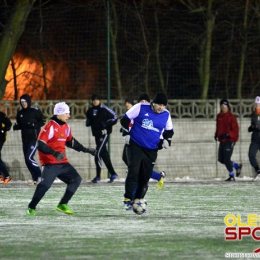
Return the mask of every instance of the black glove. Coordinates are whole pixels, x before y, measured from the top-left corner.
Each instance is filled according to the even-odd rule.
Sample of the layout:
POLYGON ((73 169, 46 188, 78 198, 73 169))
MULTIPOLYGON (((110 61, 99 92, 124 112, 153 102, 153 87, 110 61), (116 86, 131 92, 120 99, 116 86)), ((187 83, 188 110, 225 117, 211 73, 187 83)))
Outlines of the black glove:
POLYGON ((229 138, 229 134, 222 134, 220 137, 223 139, 225 139, 229 138))
POLYGON ((16 122, 13 127, 14 132, 16 130, 20 130, 20 128, 18 124, 16 122))
POLYGON ((95 156, 97 153, 96 149, 92 148, 86 148, 84 147, 82 151, 85 153, 89 153, 93 156, 95 156))
POLYGON ((217 143, 218 139, 218 138, 216 133, 215 132, 214 138, 217 143))
POLYGON ((51 154, 59 161, 63 160, 65 156, 65 154, 57 151, 55 151, 51 154))
POLYGON ((255 128, 255 126, 251 125, 250 125, 248 129, 248 132, 253 132, 255 128))
POLYGON ((163 140, 165 139, 160 139, 159 143, 158 144, 158 150, 164 149, 163 148, 163 140))

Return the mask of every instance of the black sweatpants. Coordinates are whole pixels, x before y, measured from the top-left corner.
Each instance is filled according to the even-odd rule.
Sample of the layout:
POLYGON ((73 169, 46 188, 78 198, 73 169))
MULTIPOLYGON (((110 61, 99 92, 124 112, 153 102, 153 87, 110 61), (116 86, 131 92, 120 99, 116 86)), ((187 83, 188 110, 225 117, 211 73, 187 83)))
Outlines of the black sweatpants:
POLYGON ((220 142, 219 146, 218 155, 218 161, 226 166, 227 170, 230 172, 234 171, 233 170, 233 161, 232 163, 231 158, 235 144, 236 143, 230 142, 220 142))
POLYGON ((99 136, 95 136, 95 138, 97 154, 95 157, 96 171, 96 177, 100 178, 101 173, 102 161, 102 159, 107 168, 110 174, 112 175, 116 174, 116 173, 112 165, 111 161, 106 145, 108 141, 109 137, 109 135, 107 134, 105 135, 99 136))
POLYGON ((2 172, 2 174, 3 174, 5 178, 10 177, 10 176, 5 164, 4 163, 2 159, 1 154, 4 143, 2 142, 0 142, 0 176, 2 172))
POLYGON ((143 148, 138 145, 131 140, 130 143, 126 148, 128 161, 128 172, 125 183, 125 192, 124 197, 132 200, 136 198, 144 198, 145 195, 148 189, 148 183, 152 173, 155 162, 157 158, 157 150, 151 150, 143 148))
POLYGON ((28 207, 35 210, 37 205, 44 196, 45 194, 49 189, 53 183, 56 177, 57 177, 62 181, 67 184, 67 187, 63 196, 59 203, 60 204, 67 204, 74 194, 78 188, 80 184, 82 179, 81 177, 76 170, 72 165, 68 163, 63 163, 65 164, 51 164, 42 166, 42 180, 37 186, 35 192, 31 201, 28 206, 28 207))
POLYGON ((256 158, 257 152, 260 151, 260 143, 256 142, 253 142, 253 140, 250 144, 248 156, 249 156, 249 159, 251 166, 255 169, 256 173, 259 169, 259 166, 256 158))
POLYGON ((23 152, 26 165, 31 174, 33 181, 38 181, 38 178, 41 177, 41 171, 39 166, 37 162, 35 161, 34 156, 36 152, 37 146, 37 141, 32 141, 34 142, 24 143, 23 144, 23 152))

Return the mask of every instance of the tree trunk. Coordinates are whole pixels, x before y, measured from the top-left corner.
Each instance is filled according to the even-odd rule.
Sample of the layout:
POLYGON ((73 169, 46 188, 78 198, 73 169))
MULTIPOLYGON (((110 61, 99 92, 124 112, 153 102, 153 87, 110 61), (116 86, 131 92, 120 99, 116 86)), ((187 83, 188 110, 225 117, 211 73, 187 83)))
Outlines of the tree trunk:
POLYGON ((246 3, 244 17, 244 22, 243 26, 244 32, 244 39, 242 43, 241 55, 240 59, 240 63, 238 79, 237 88, 237 98, 240 99, 242 98, 242 85, 244 70, 245 61, 246 57, 246 51, 248 42, 247 37, 247 33, 248 9, 249 0, 247 0, 246 3))
POLYGON ((43 40, 43 33, 42 35, 43 23, 42 10, 41 5, 42 7, 42 1, 40 0, 40 22, 41 26, 40 27, 39 36, 41 48, 39 55, 42 66, 42 73, 44 85, 43 88, 44 89, 45 99, 47 100, 49 99, 49 95, 48 91, 46 75, 46 65, 44 57, 42 52, 43 40))
POLYGON ((215 19, 214 15, 212 13, 212 4, 213 0, 208 0, 207 13, 206 33, 206 39, 204 52, 203 73, 203 77, 202 94, 201 98, 203 99, 207 99, 208 98, 208 94, 210 79, 210 65, 211 49, 212 35, 214 27, 214 23, 215 19))
POLYGON ((155 19, 156 37, 156 46, 155 50, 156 60, 157 67, 159 79, 160 84, 162 92, 166 93, 165 85, 164 80, 164 79, 161 66, 160 57, 160 32, 158 23, 158 19, 157 15, 156 6, 155 8, 154 15, 155 19))
POLYGON ((0 44, 0 98, 1 100, 5 92, 6 86, 5 74, 8 67, 10 61, 15 50, 20 37, 24 30, 26 20, 32 8, 34 3, 37 0, 17 0, 11 16, 8 23, 5 25, 0 44))
POLYGON ((118 97, 119 99, 123 99, 122 88, 121 77, 120 73, 118 56, 117 49, 117 45, 116 45, 118 29, 117 22, 117 16, 116 9, 114 1, 111 1, 113 14, 114 16, 113 23, 114 27, 113 29, 110 22, 110 26, 109 24, 111 40, 112 53, 114 60, 115 77, 117 82, 118 93, 118 97))
POLYGON ((145 27, 144 22, 139 11, 137 7, 137 4, 135 0, 134 3, 134 4, 136 8, 136 14, 139 20, 141 28, 144 43, 145 53, 145 59, 144 57, 145 62, 144 67, 145 65, 145 74, 144 78, 145 86, 145 92, 149 94, 149 70, 150 56, 150 52, 149 48, 145 31, 145 27))

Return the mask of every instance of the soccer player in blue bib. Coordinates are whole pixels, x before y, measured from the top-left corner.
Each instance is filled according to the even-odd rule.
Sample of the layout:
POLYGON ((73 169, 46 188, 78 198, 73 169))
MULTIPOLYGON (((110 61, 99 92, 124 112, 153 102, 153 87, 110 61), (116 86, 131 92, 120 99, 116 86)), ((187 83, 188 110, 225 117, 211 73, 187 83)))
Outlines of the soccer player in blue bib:
POLYGON ((171 140, 174 133, 172 121, 169 111, 165 108, 168 102, 167 97, 164 93, 157 93, 152 102, 150 103, 138 103, 126 112, 120 122, 123 128, 128 134, 125 138, 125 143, 129 144, 127 148, 128 168, 128 172, 125 183, 124 205, 126 210, 132 210, 132 201, 136 198, 143 199, 148 189, 148 183, 152 173, 157 156, 158 149, 167 148, 171 145, 171 140), (129 123, 134 119, 134 124, 129 132, 129 123))

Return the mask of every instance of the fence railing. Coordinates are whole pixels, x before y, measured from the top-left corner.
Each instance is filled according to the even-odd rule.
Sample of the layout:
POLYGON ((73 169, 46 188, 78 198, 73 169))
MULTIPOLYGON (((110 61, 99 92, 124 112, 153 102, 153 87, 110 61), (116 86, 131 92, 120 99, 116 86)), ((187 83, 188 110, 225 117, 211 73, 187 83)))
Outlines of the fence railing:
MULTIPOLYGON (((210 100, 174 100, 172 99, 168 101, 167 109, 171 112, 172 118, 180 119, 189 118, 194 119, 198 118, 210 119, 215 118, 220 109, 219 106, 220 99, 210 100)), ((252 111, 254 104, 254 100, 237 100, 233 99, 229 100, 232 111, 237 117, 241 118, 245 118, 249 117, 252 111)), ((85 114, 87 110, 91 104, 89 100, 66 100, 66 102, 69 106, 71 111, 71 119, 81 119, 85 118, 85 114)), ((1 106, 1 110, 6 113, 9 118, 14 119, 18 110, 20 109, 20 105, 19 101, 0 101, 1 106)), ((43 113, 46 117, 51 117, 53 113, 54 105, 60 100, 56 100, 44 101, 39 100, 35 101, 32 101, 32 105, 40 108, 43 113)), ((110 100, 110 108, 115 111, 118 116, 122 116, 125 112, 124 100, 110 100)), ((106 105, 108 101, 104 100, 101 100, 102 103, 106 105)))

